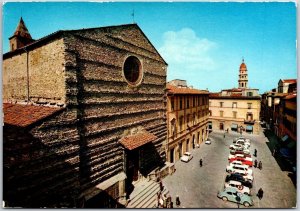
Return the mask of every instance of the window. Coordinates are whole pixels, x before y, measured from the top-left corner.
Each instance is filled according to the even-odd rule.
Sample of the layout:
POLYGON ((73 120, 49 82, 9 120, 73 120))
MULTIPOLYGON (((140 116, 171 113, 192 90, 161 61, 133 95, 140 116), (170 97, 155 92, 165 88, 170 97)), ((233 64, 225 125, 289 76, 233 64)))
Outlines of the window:
POLYGON ((220 111, 220 117, 223 117, 223 111, 220 111))
POLYGON ((124 76, 129 85, 137 85, 141 82, 143 73, 142 72, 142 66, 140 61, 137 57, 131 56, 129 56, 125 61, 123 68, 123 70, 124 76))
POLYGON ((248 103, 248 109, 251 109, 252 105, 252 103, 248 103))
POLYGON ((249 97, 253 96, 253 92, 247 92, 247 96, 251 96, 249 97))
POLYGON ((193 107, 197 106, 196 105, 196 98, 197 97, 193 96, 193 107))
POLYGON ((212 112, 213 111, 209 110, 209 116, 212 116, 212 112))
POLYGON ((253 114, 251 113, 247 113, 246 118, 248 121, 252 121, 253 119, 253 114))
POLYGON ((189 100, 190 100, 188 96, 186 101, 187 105, 186 108, 189 108, 189 100))
POLYGON ((183 116, 180 116, 179 121, 179 128, 181 132, 183 128, 183 126, 182 128, 183 124, 183 116))
POLYGON ((197 124, 196 123, 196 113, 194 111, 193 116, 193 125, 197 124))
POLYGON ((237 108, 237 102, 233 102, 232 104, 232 108, 237 108))
POLYGON ((187 126, 189 124, 190 116, 190 114, 188 114, 187 117, 187 126))
POLYGON ((182 97, 180 97, 180 111, 182 108, 182 97))
POLYGON ((220 102, 220 107, 223 107, 223 102, 220 102))
POLYGON ((237 118, 237 112, 235 111, 233 111, 233 118, 237 118))
POLYGON ((198 106, 200 106, 200 99, 201 99, 199 95, 198 97, 198 106))
POLYGON ((174 97, 172 97, 171 100, 171 111, 174 111, 174 97))

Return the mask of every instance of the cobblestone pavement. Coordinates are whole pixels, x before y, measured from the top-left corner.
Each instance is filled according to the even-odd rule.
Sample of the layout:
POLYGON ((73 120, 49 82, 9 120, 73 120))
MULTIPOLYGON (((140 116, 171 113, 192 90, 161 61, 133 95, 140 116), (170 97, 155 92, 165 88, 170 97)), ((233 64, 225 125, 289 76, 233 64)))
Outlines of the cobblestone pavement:
MULTIPOLYGON (((232 202, 225 202, 217 197, 217 192, 223 189, 225 178, 227 174, 225 170, 228 164, 229 146, 232 142, 233 138, 241 136, 234 132, 227 134, 224 140, 224 132, 214 132, 210 134, 212 141, 212 145, 201 144, 200 147, 192 150, 193 158, 190 162, 186 163, 179 161, 175 162, 176 173, 163 179, 163 184, 169 189, 173 202, 177 194, 181 202, 180 208, 237 208, 237 204, 232 202), (203 160, 203 165, 200 169, 199 162, 201 157, 203 160)), ((254 184, 251 190, 254 203, 253 208, 291 208, 296 207, 296 190, 292 182, 286 173, 281 170, 271 153, 267 145, 268 140, 262 132, 260 135, 255 135, 243 134, 243 136, 251 139, 251 144, 250 151, 252 155, 257 148, 257 159, 253 155, 252 158, 262 162, 262 170, 253 167, 254 184), (259 188, 264 189, 264 195, 260 201, 256 195, 259 188)), ((244 206, 239 207, 244 209, 244 206)))

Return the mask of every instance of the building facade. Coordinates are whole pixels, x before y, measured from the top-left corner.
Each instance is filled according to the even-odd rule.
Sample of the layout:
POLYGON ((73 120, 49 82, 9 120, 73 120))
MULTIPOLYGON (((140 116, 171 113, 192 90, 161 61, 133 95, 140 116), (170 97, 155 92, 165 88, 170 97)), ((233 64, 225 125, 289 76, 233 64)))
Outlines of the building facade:
POLYGON ((208 98, 209 92, 207 91, 194 89, 187 86, 186 81, 182 80, 174 80, 167 83, 167 112, 168 134, 168 139, 166 149, 167 153, 167 161, 173 163, 178 160, 179 160, 183 153, 191 150, 200 145, 203 141, 207 139, 208 133, 207 129, 208 117, 208 98))
POLYGON ((261 105, 260 100, 261 99, 258 93, 258 89, 248 88, 248 76, 247 67, 243 60, 241 66, 240 64, 239 73, 238 88, 229 89, 225 89, 218 93, 210 93, 209 98, 209 114, 210 112, 209 121, 209 130, 212 131, 216 130, 219 131, 230 131, 242 133, 245 132, 253 134, 259 134, 259 126, 261 105))
POLYGON ((59 31, 37 40, 32 40, 21 45, 12 45, 29 34, 22 18, 11 42, 11 51, 3 55, 3 91, 4 113, 3 143, 4 163, 4 201, 8 207, 122 207, 126 202, 127 192, 135 182, 146 178, 151 171, 164 165, 166 159, 164 144, 167 138, 166 107, 166 75, 167 65, 138 25, 134 24, 77 30, 59 31))

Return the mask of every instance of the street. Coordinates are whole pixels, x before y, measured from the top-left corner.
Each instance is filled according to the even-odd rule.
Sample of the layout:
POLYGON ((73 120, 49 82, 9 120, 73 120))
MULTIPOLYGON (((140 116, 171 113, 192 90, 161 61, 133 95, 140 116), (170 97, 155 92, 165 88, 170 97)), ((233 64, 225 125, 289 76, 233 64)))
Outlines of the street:
MULTIPOLYGON (((232 132, 223 137, 224 132, 212 132, 209 136, 212 141, 211 145, 207 145, 203 142, 200 147, 192 150, 193 159, 187 163, 179 161, 175 163, 176 173, 163 179, 163 184, 168 188, 173 199, 178 195, 181 202, 180 208, 238 208, 237 204, 232 202, 223 201, 217 197, 218 191, 223 190, 225 179, 227 174, 225 170, 228 164, 229 146, 232 142, 233 138, 241 136, 240 134, 232 132), (202 157, 203 162, 203 166, 199 167, 199 161, 202 157)), ((253 175, 254 179, 251 193, 254 204, 251 208, 291 208, 296 207, 296 190, 292 182, 286 173, 281 170, 271 153, 266 143, 268 140, 262 133, 258 135, 242 134, 251 140, 251 145, 250 150, 253 160, 262 161, 262 170, 253 167, 253 175), (260 200, 255 196, 260 187, 264 192, 263 198, 260 200), (254 149, 257 149, 257 158, 253 156, 254 149)), ((241 204, 239 208, 245 208, 241 204)))

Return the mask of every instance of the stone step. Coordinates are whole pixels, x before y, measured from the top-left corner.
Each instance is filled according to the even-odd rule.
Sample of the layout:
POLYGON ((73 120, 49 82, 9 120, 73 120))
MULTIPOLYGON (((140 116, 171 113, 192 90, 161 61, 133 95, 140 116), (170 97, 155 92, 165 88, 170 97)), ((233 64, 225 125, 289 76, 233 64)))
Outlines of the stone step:
POLYGON ((158 188, 158 184, 155 182, 151 180, 149 181, 144 181, 137 185, 135 188, 134 192, 130 195, 130 199, 131 199, 127 206, 129 208, 134 208, 139 202, 143 196, 153 189, 154 189, 158 188))
MULTIPOLYGON (((155 193, 155 196, 149 199, 143 206, 139 207, 136 208, 156 208, 157 206, 157 196, 155 193)), ((169 192, 165 187, 162 193, 162 195, 166 194, 166 196, 169 192)))
POLYGON ((150 200, 155 200, 157 198, 157 194, 159 190, 159 186, 157 183, 156 185, 151 187, 151 189, 149 189, 145 192, 142 193, 144 194, 140 196, 138 201, 134 204, 134 208, 145 208, 145 204, 150 200))

